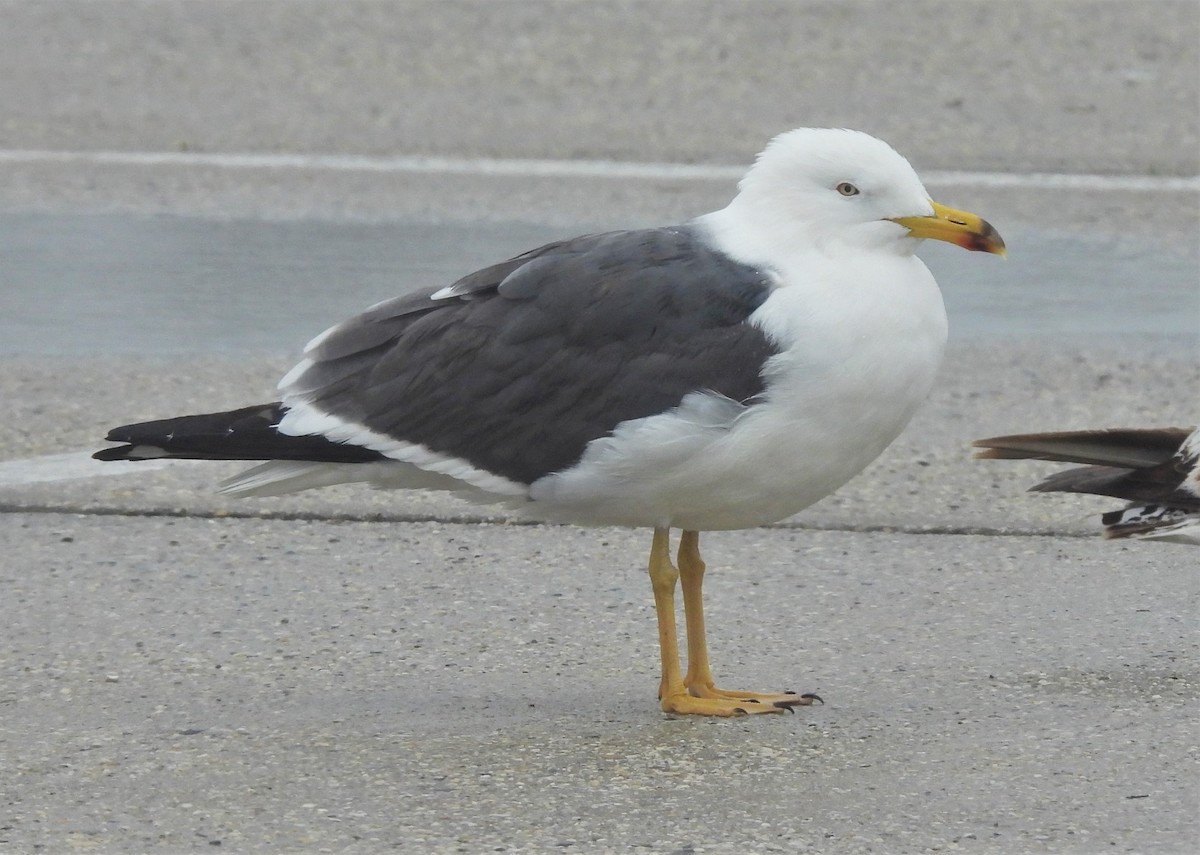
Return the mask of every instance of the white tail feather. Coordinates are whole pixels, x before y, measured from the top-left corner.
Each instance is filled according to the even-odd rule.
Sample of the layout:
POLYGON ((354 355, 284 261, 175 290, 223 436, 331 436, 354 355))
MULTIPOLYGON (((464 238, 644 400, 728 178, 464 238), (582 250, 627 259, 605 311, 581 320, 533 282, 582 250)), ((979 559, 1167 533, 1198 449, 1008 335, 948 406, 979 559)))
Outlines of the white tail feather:
POLYGON ((525 498, 489 493, 451 475, 425 470, 401 461, 387 460, 374 463, 328 463, 301 461, 270 461, 251 468, 222 482, 219 493, 240 497, 260 497, 284 495, 305 490, 350 483, 367 483, 379 489, 405 489, 450 491, 477 501, 492 502, 525 498))
POLYGON ((366 471, 386 464, 367 464, 323 463, 300 461, 271 461, 254 467, 224 481, 219 488, 219 493, 243 497, 277 496, 304 490, 360 481, 370 480, 370 474, 366 471))

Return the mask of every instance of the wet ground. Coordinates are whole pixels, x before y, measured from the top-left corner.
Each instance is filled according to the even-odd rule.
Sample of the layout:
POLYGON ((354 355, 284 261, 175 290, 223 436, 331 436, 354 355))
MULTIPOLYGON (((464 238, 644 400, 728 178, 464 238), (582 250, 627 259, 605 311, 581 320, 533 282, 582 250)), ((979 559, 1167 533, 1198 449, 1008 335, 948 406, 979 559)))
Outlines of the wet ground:
MULTIPOLYGON (((24 213, 0 213, 0 355, 76 355, 122 353, 297 352, 304 342, 333 323, 378 301, 415 288, 447 284, 475 269, 548 241, 616 224, 451 223, 222 220, 172 216, 24 213)), ((1011 253, 1004 263, 930 242, 921 251, 942 286, 956 340, 1013 336, 1157 338, 1190 342, 1200 322, 1200 265, 1193 255, 1134 236, 1113 238, 1049 233, 1017 222, 1005 234, 1011 253)))

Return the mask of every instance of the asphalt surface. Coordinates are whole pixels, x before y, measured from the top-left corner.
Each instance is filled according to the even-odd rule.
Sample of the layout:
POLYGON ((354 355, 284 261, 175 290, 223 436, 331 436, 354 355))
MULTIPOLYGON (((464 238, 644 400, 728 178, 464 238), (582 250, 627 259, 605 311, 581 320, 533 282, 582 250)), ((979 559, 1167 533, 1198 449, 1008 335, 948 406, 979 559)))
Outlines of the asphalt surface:
MULTIPOLYGON (((296 353, 20 355, 0 361, 0 852, 474 852, 1191 852, 1200 833, 1199 670, 1200 554, 1175 544, 1104 543, 1095 534, 1109 500, 1024 494, 1051 464, 970 461, 970 439, 1024 429, 1195 423, 1200 356, 1195 337, 1097 336, 1030 322, 1030 335, 958 340, 930 402, 883 457, 837 495, 775 528, 705 535, 710 643, 719 680, 731 686, 820 692, 827 704, 776 717, 718 721, 664 717, 656 707, 657 649, 645 563, 649 533, 534 525, 443 497, 343 489, 235 504, 210 492, 236 465, 100 466, 85 459, 107 427, 123 421, 260 401, 296 353)), ((722 204, 729 181, 494 175, 59 161, 14 152, 248 152, 744 164, 772 133, 801 123, 856 126, 888 138, 922 171, 1186 178, 1200 172, 1200 8, 1189 2, 938 3, 81 2, 0 3, 0 209, 6 216, 87 213, 448 223, 632 224, 678 218, 722 204)), ((953 178, 930 188, 939 199, 987 215, 1004 233, 1039 232, 1200 256, 1196 192, 1032 179, 1000 186, 953 178)), ((1130 282, 1130 316, 1152 279, 1130 282)), ((46 299, 70 298, 49 278, 46 299)))

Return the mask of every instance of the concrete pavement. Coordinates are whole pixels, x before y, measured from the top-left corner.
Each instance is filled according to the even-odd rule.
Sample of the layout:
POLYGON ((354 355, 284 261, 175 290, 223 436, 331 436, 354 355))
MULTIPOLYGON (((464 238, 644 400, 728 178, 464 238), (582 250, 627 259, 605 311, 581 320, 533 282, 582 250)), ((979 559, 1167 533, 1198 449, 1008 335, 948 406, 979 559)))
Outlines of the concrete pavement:
POLYGON ((1196 7, 1189 0, 959 3, 936 0, 778 3, 669 0, 565 3, 549 0, 374 2, 187 0, 32 3, 5 1, 5 118, 0 125, 0 144, 7 148, 452 154, 492 157, 641 160, 743 164, 775 132, 797 126, 856 126, 920 156, 922 169, 1194 174, 1200 169, 1200 122, 1196 114, 1196 7))
POLYGON ((538 527, 9 514, 0 545, 22 568, 5 571, 4 824, 0 837, 11 851, 100 851, 403 852, 773 852, 1184 852, 1196 836, 1195 611, 1200 581, 1186 547, 1102 544, 1089 538, 762 531, 708 535, 710 645, 725 684, 818 691, 828 703, 785 716, 726 721, 669 719, 656 711, 653 613, 643 570, 647 533, 538 527))

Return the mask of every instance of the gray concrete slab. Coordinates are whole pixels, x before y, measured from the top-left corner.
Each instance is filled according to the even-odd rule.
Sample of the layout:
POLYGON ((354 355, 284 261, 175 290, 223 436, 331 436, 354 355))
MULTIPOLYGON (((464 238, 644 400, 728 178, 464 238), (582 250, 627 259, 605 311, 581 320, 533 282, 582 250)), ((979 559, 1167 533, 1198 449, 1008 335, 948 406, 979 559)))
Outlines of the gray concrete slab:
MULTIPOLYGON (((859 127, 888 139, 925 174, 939 170, 1193 176, 1200 172, 1200 6, 1184 0, 1151 3, 917 0, 898 6, 877 0, 796 3, 556 2, 149 2, 68 0, 51 4, 3 2, 0 149, 296 153, 580 159, 745 165, 772 135, 800 124, 859 127)), ((183 212, 219 217, 312 217, 638 224, 677 221, 725 203, 733 181, 356 172, 335 170, 0 160, 0 209, 183 212)), ((984 211, 994 223, 1153 237, 1194 254, 1198 215, 1195 192, 1054 186, 982 187, 951 180, 930 186, 936 198, 984 211)))
POLYGON ((938 0, 827 2, 584 2, 467 0, 427 2, 291 2, 70 0, 48 4, 7 1, 0 6, 5 116, 0 122, 0 148, 393 153, 743 163, 774 133, 797 126, 858 126, 922 157, 924 169, 1194 174, 1200 170, 1200 117, 1196 109, 1200 72, 1200 9, 1190 0, 966 3, 938 0))
POLYGON ((0 527, 3 690, 0 694, 2 845, 10 851, 240 851, 769 852, 1184 852, 1195 841, 1200 780, 1195 758, 1199 581, 1186 547, 1049 538, 755 531, 707 536, 712 654, 726 684, 818 690, 828 703, 779 718, 726 721, 667 719, 656 711, 653 613, 644 576, 645 533, 567 528, 99 517, 90 515, 8 514, 0 527))

